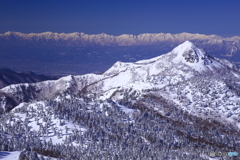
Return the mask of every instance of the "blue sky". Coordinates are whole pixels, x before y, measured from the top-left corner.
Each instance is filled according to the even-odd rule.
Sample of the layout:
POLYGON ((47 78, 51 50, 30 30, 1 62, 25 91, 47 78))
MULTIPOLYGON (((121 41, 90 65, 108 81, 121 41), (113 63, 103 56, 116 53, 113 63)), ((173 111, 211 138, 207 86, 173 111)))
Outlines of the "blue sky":
POLYGON ((94 34, 105 33, 113 35, 127 34, 156 33, 179 33, 183 32, 207 34, 215 34, 226 37, 237 35, 240 36, 240 0, 0 0, 0 33, 3 33, 7 31, 16 31, 26 33, 34 32, 38 33, 47 31, 68 33, 73 32, 83 32, 89 34, 94 34))

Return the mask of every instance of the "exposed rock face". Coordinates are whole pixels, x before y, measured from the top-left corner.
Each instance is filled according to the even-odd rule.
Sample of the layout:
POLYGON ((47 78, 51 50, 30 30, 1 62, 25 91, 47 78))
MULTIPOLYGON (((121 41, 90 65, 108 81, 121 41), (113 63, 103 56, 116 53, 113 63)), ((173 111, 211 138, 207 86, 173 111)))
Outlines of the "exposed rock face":
POLYGON ((184 56, 186 61, 191 63, 198 62, 199 61, 199 57, 198 56, 195 52, 194 50, 190 50, 185 52, 184 51, 183 58, 184 56))

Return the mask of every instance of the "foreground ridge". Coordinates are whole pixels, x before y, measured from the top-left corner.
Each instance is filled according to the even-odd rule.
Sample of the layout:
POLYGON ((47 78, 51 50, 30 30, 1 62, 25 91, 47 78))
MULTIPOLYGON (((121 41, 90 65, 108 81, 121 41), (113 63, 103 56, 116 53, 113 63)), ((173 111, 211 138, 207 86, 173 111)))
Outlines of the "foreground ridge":
POLYGON ((164 55, 153 58, 130 63, 121 62, 119 61, 102 74, 88 74, 76 76, 71 75, 55 80, 33 83, 11 85, 0 90, 0 105, 1 109, 0 126, 0 141, 0 147, 10 151, 22 150, 22 156, 31 156, 32 154, 65 159, 85 159, 89 158, 98 159, 110 158, 129 159, 148 159, 155 156, 164 159, 211 159, 208 153, 212 151, 238 151, 240 140, 240 71, 235 65, 226 60, 219 59, 209 55, 191 41, 186 41, 164 55), (19 133, 17 135, 13 129, 18 126, 19 133), (18 139, 22 145, 14 145, 18 139), (31 150, 27 148, 30 144, 34 144, 31 150))

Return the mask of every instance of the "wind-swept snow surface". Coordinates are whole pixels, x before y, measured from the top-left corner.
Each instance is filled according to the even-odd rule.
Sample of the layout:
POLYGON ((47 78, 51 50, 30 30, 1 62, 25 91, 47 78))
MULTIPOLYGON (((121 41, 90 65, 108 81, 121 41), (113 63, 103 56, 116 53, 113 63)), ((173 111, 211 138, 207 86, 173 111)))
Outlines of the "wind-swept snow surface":
POLYGON ((4 151, 0 151, 0 159, 3 160, 19 160, 19 156, 21 152, 20 151, 8 152, 4 151))

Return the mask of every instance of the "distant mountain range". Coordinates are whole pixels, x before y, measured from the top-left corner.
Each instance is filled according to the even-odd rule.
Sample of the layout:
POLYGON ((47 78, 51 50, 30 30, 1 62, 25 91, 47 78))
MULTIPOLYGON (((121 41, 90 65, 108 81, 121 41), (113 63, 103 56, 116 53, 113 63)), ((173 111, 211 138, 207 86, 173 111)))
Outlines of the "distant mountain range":
POLYGON ((108 46, 125 46, 148 45, 154 45, 165 42, 171 42, 171 46, 174 43, 178 44, 183 42, 187 40, 191 40, 192 41, 196 40, 203 45, 218 45, 231 46, 235 46, 231 52, 233 52, 240 48, 239 40, 240 42, 240 36, 236 36, 229 38, 224 38, 220 36, 214 35, 195 34, 187 33, 174 34, 166 33, 158 33, 152 34, 148 33, 137 35, 125 34, 118 36, 108 35, 104 33, 94 35, 90 35, 83 33, 76 32, 72 33, 56 33, 50 32, 36 33, 32 33, 26 34, 18 32, 10 32, 10 31, 0 35, 0 37, 3 42, 9 42, 9 41, 17 43, 37 42, 39 43, 48 42, 52 42, 57 45, 74 46, 78 45, 79 46, 95 45, 108 46), (60 43, 64 41, 66 43, 60 43))
POLYGON ((48 80, 54 80, 58 78, 60 77, 49 76, 45 75, 38 75, 33 72, 18 73, 10 69, 6 68, 0 68, 0 89, 12 84, 27 83, 33 83, 48 80))
POLYGON ((30 70, 26 63, 31 63, 36 64, 31 66, 34 70, 47 74, 54 74, 58 73, 63 75, 74 74, 85 74, 91 72, 95 73, 104 71, 116 61, 128 61, 132 62, 138 60, 151 58, 167 52, 187 40, 190 40, 203 49, 208 53, 217 57, 227 59, 237 64, 240 63, 240 36, 236 36, 228 38, 215 35, 194 34, 186 33, 173 34, 167 33, 158 33, 152 34, 148 33, 137 35, 124 34, 119 36, 108 35, 103 33, 102 34, 90 35, 83 33, 55 33, 49 32, 24 34, 19 32, 7 32, 0 35, 0 64, 0 68, 5 66, 15 69, 30 70), (17 68, 15 62, 19 64, 17 68), (9 64, 13 66, 6 66, 9 64))

